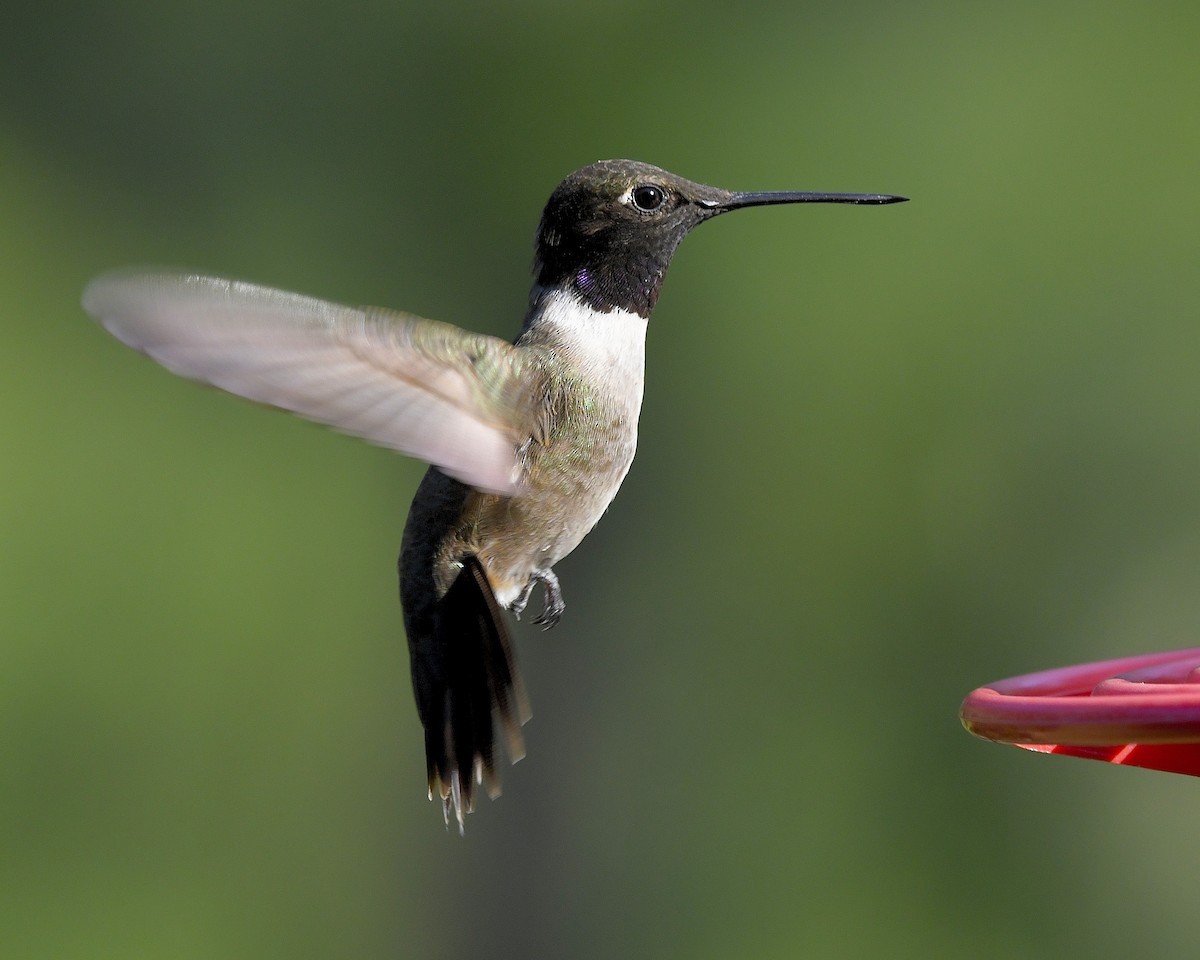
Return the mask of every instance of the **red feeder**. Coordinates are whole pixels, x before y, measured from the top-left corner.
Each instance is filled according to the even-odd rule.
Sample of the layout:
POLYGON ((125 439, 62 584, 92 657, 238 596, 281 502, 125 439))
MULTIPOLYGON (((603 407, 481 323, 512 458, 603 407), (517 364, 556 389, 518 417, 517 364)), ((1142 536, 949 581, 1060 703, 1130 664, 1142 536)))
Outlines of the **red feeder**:
POLYGON ((963 702, 959 717, 968 731, 977 736, 1039 752, 1062 754, 1191 775, 1200 777, 1200 648, 1187 649, 1077 665, 1011 678, 974 690, 963 702))

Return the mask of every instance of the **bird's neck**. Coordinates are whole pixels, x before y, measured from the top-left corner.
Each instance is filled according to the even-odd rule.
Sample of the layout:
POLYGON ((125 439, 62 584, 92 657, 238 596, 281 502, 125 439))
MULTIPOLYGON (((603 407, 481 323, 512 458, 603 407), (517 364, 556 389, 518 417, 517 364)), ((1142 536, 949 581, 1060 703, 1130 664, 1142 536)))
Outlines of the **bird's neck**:
POLYGON ((618 308, 601 311, 590 305, 570 289, 535 287, 531 295, 530 306, 522 331, 516 342, 518 346, 538 347, 553 353, 558 360, 572 367, 593 386, 617 393, 635 393, 640 403, 644 375, 647 319, 635 312, 618 308))
POLYGON ((633 242, 614 249, 582 250, 548 242, 540 236, 534 268, 537 286, 544 290, 559 289, 570 292, 583 302, 601 312, 621 310, 649 317, 657 301, 672 256, 680 238, 665 241, 660 238, 636 237, 633 242))

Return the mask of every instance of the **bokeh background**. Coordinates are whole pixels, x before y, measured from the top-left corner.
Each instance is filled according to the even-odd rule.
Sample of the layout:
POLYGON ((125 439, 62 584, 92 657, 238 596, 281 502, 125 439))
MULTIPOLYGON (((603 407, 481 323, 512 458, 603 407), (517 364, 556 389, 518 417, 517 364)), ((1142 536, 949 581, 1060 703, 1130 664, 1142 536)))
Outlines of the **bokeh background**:
POLYGON ((1196 4, 719 3, 491 4, 119 3, 10 7, 0 50, 0 953, 11 958, 898 957, 1194 957, 1197 937, 1196 781, 1032 754, 974 741, 956 721, 962 695, 990 679, 1066 663, 1195 644, 1200 633, 1200 118, 1196 4), (86 279, 116 265, 163 264, 203 269, 349 302, 392 305, 510 338, 524 313, 533 230, 546 195, 569 170, 605 156, 633 156, 721 186, 899 192, 914 200, 892 208, 809 207, 745 212, 705 227, 683 244, 652 323, 640 456, 611 512, 560 572, 569 610, 555 632, 515 628, 534 709, 526 760, 505 772, 504 797, 482 803, 461 840, 429 802, 394 583, 394 553, 421 464, 177 379, 107 337, 77 306, 86 279))

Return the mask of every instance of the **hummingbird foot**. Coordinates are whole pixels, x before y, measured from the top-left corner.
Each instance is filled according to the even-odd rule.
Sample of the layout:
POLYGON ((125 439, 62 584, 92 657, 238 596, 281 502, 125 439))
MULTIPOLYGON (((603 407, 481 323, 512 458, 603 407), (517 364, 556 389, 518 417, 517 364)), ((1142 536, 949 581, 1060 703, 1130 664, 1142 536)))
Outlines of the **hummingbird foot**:
POLYGON ((508 605, 508 609, 513 613, 517 620, 520 620, 532 594, 534 588, 537 582, 536 577, 530 577, 520 594, 508 605))
POLYGON ((508 607, 519 620, 524 611, 535 587, 539 583, 543 584, 544 598, 544 610, 533 622, 549 629, 558 623, 565 609, 565 605, 558 579, 551 569, 532 573, 521 593, 508 607))
POLYGON ((559 622, 565 609, 565 604, 558 579, 552 571, 548 569, 534 574, 533 579, 543 584, 544 607, 543 611, 533 622, 542 626, 544 630, 548 630, 559 622))

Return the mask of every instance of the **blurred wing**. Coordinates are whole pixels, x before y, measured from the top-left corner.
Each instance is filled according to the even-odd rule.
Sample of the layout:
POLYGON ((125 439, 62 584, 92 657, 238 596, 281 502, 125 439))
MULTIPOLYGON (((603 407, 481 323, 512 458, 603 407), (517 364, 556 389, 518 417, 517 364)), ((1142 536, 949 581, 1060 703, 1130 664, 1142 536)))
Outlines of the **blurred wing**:
POLYGON ((178 374, 266 404, 280 407, 431 463, 468 484, 491 492, 514 493, 519 483, 516 448, 528 432, 527 392, 522 385, 522 356, 510 343, 411 315, 374 308, 352 308, 247 283, 194 275, 143 273, 110 273, 93 280, 84 291, 83 306, 113 335, 178 374))

